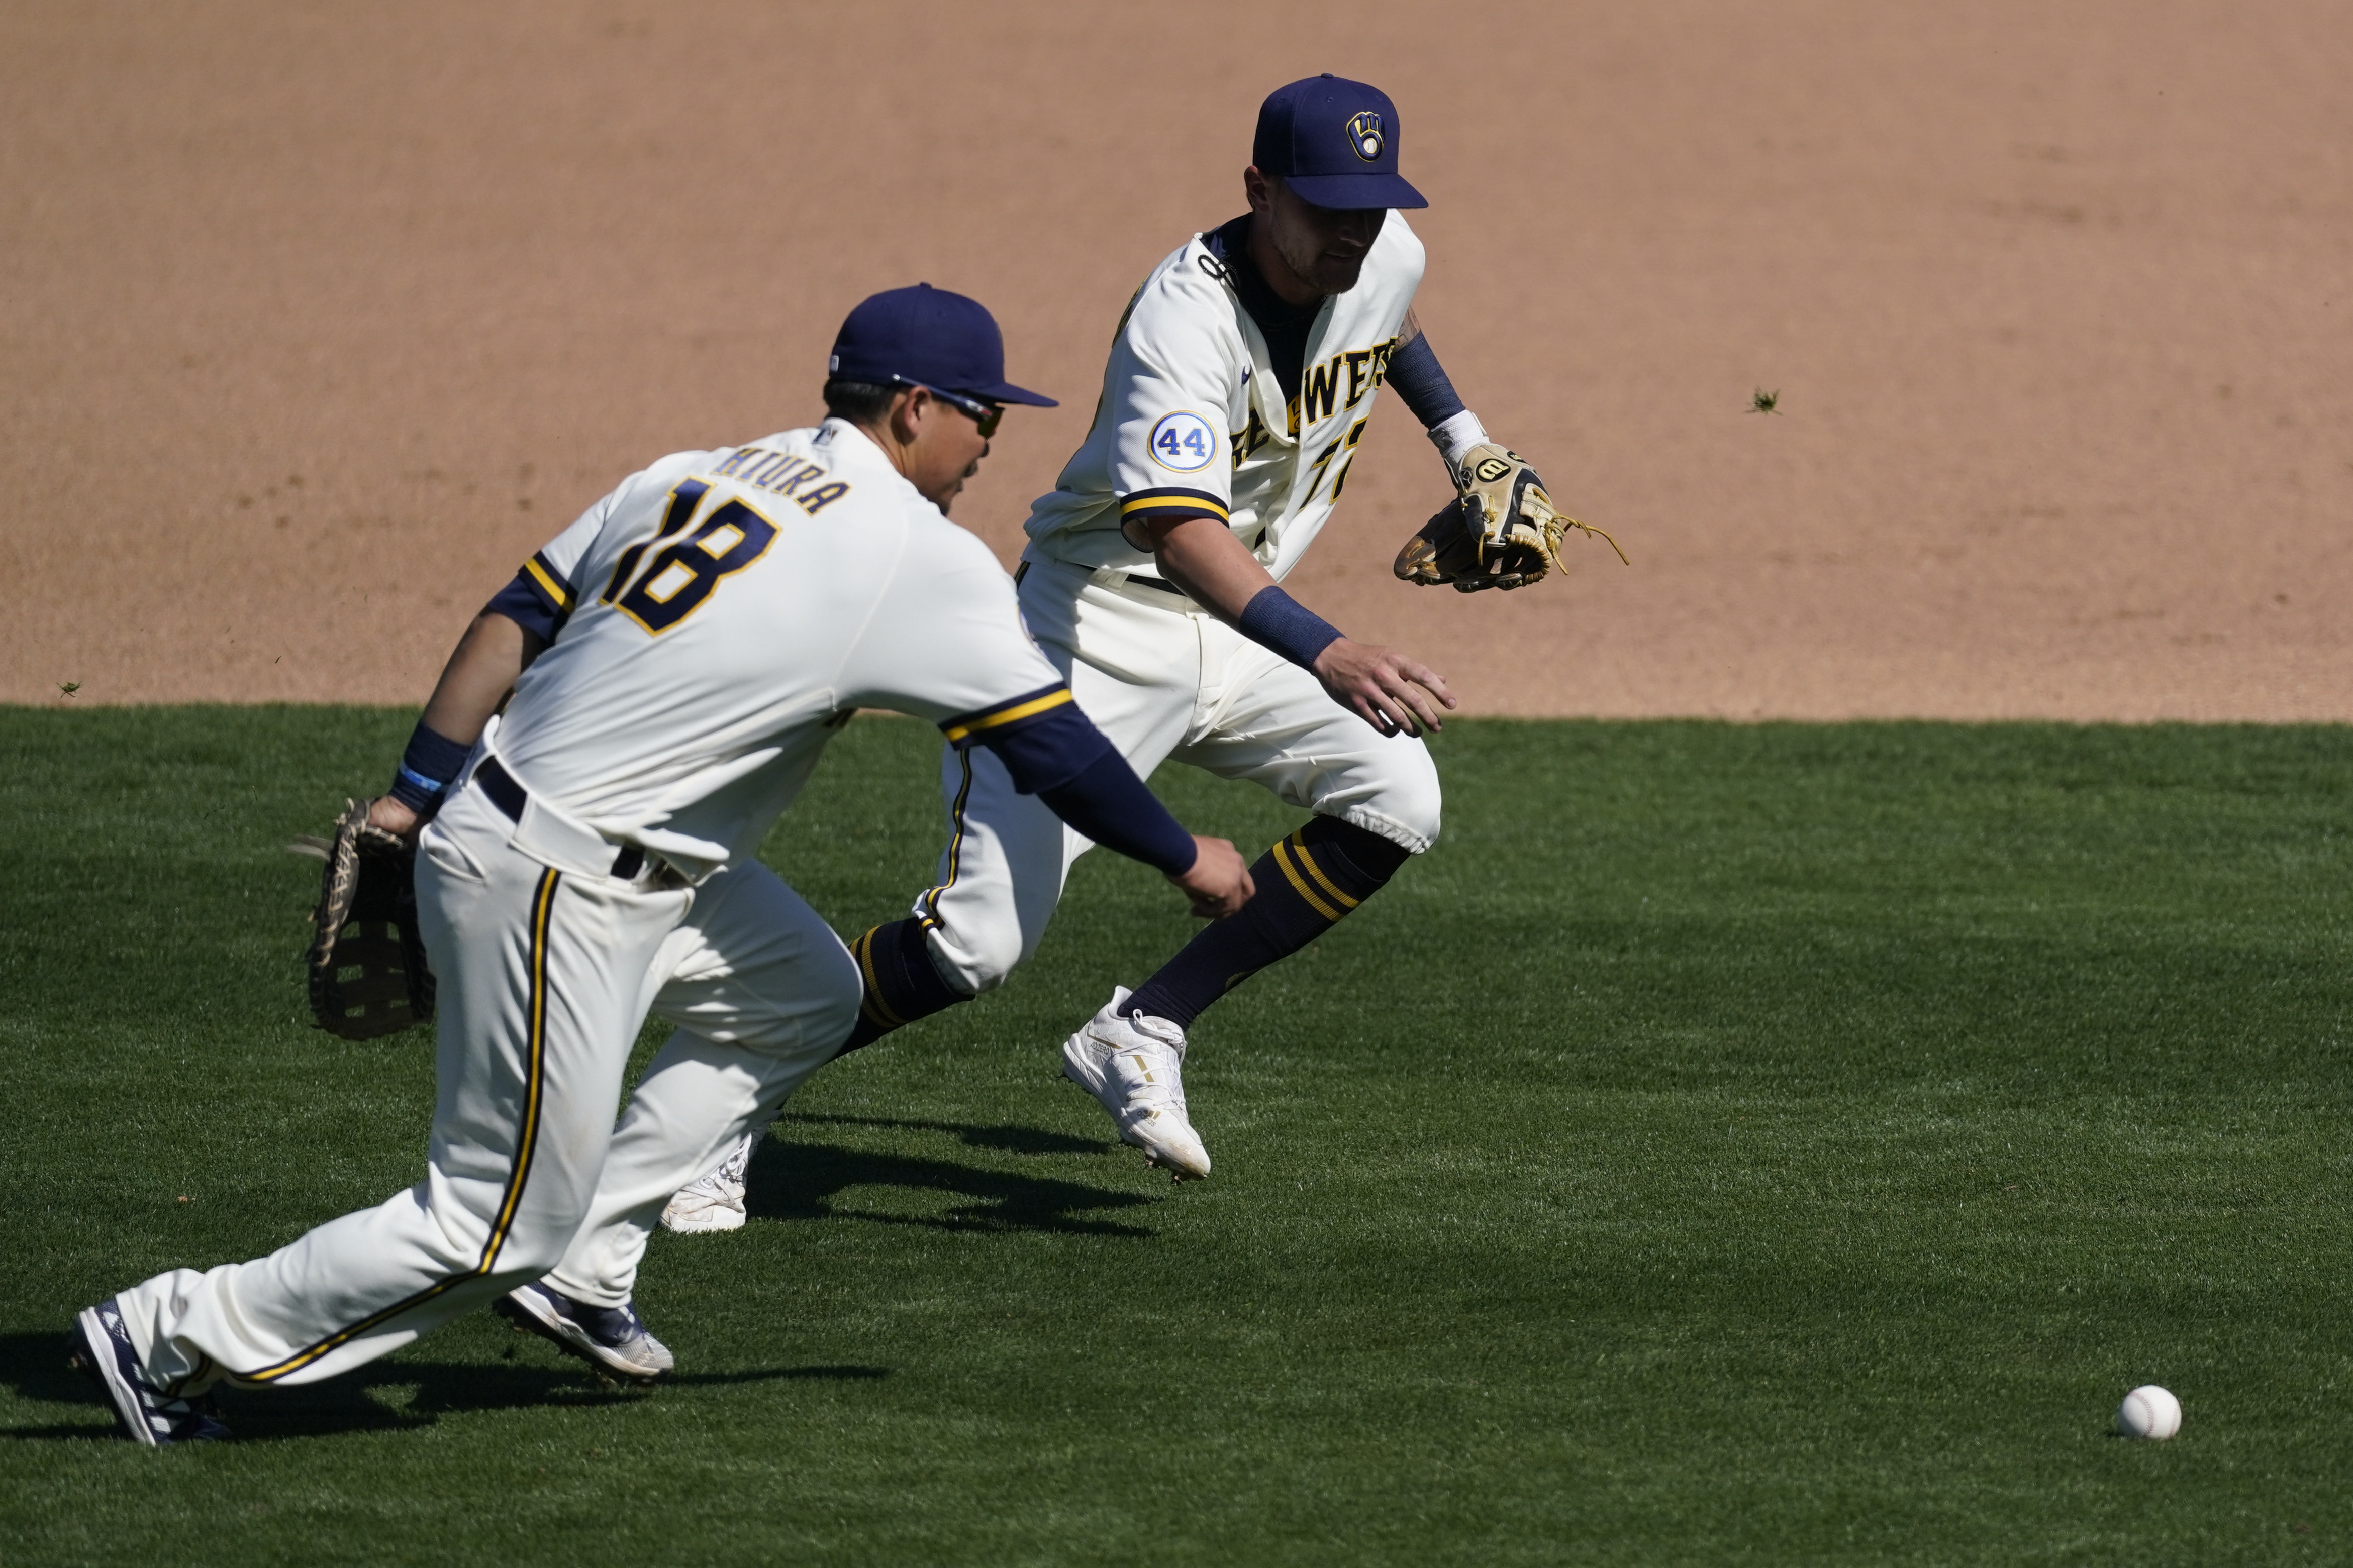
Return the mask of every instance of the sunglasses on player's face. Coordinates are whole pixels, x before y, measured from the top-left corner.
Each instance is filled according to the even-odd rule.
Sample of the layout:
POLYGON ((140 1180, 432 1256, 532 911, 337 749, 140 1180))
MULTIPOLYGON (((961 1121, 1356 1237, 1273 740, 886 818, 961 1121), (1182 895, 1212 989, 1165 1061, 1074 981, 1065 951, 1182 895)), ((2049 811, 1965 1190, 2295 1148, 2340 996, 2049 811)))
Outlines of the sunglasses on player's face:
POLYGON ((1003 406, 945 392, 902 376, 891 377, 893 384, 926 390, 935 398, 965 414, 976 421, 979 436, 985 439, 992 437, 1001 422, 1004 412, 1003 406))

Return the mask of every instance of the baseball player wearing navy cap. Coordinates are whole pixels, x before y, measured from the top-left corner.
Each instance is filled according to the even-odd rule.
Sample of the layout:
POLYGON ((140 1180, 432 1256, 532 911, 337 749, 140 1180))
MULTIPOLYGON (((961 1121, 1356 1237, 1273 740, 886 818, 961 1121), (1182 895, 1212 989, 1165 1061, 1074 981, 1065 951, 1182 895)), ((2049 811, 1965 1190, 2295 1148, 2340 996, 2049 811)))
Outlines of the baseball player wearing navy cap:
MULTIPOLYGON (((1451 385, 1409 310, 1423 268, 1423 248, 1398 211, 1428 205, 1400 173, 1401 117, 1378 88, 1326 75, 1285 85, 1264 100, 1243 183, 1250 211, 1187 241, 1153 270, 1119 321, 1092 428, 1050 492, 1034 502, 1018 582, 1023 617, 1084 709, 1140 774, 1168 758, 1262 785, 1311 815, 1251 868, 1257 894, 1243 915, 1208 927, 1133 992, 1123 987, 1063 1045, 1063 1071, 1103 1101, 1124 1139, 1179 1177, 1206 1175, 1211 1160, 1190 1123, 1181 1077, 1187 1026, 1224 992, 1332 929, 1439 836, 1440 780, 1421 739, 1455 703, 1439 674, 1399 652, 1354 641, 1282 588, 1338 501, 1381 388, 1394 386, 1453 470, 1488 438, 1451 385)), ((852 946, 867 963, 867 990, 851 1047, 996 986, 1037 945, 1086 837, 1038 806, 986 752, 949 750, 942 777, 954 826, 935 879, 903 920, 866 933, 852 946)), ((683 1230, 737 1226, 746 1142, 673 1203, 664 1223, 683 1230)))
POLYGON ((1205 915, 1229 915, 1250 897, 1248 868, 1231 846, 1180 828, 1073 701, 1068 682, 1022 631, 1012 584, 984 544, 943 514, 984 456, 1007 403, 1051 404, 1006 381, 997 323, 972 300, 921 286, 877 296, 852 311, 835 347, 824 423, 736 446, 673 454, 628 479, 533 556, 460 640, 374 822, 417 838, 416 890, 425 945, 438 983, 438 1091, 424 1180, 376 1208, 343 1216, 255 1261, 162 1274, 78 1315, 72 1352, 109 1392, 125 1434, 148 1445, 223 1436, 207 1388, 304 1384, 355 1367, 484 1302, 619 1376, 647 1379, 672 1363, 629 1305, 638 1259, 663 1204, 846 1043, 865 991, 859 961, 753 852, 857 707, 891 708, 937 722, 953 748, 985 750, 1023 800, 1166 873, 1205 915), (649 1011, 677 1026, 615 1128, 628 1055, 649 1011))
MULTIPOLYGON (((1059 406, 1056 400, 1009 384, 1004 377, 1002 339, 994 319, 976 300, 919 282, 915 287, 883 292, 863 301, 844 320, 828 358, 828 380, 838 388, 851 385, 926 389, 963 405, 1016 404, 1047 407, 1059 406)), ((985 439, 996 426, 985 414, 975 416, 990 428, 980 432, 985 439)))

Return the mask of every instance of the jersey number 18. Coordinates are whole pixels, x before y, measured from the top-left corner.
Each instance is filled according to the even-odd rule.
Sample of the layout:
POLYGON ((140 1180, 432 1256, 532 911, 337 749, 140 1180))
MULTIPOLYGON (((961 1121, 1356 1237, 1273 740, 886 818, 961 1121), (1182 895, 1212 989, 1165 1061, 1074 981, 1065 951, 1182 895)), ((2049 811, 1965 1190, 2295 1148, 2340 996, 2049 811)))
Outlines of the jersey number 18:
POLYGON ((657 636, 683 621, 708 599, 722 579, 749 567, 766 552, 777 535, 776 526, 740 500, 732 500, 713 510, 699 527, 687 531, 710 486, 702 480, 686 479, 676 486, 657 536, 622 552, 602 599, 657 636), (639 562, 650 552, 651 557, 638 573, 639 562))

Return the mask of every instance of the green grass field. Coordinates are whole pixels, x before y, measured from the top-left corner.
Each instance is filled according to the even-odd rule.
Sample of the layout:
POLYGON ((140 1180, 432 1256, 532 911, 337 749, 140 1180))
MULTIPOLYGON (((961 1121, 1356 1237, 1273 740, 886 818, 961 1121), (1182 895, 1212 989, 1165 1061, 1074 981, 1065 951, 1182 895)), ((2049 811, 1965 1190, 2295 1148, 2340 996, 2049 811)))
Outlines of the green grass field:
MULTIPOLYGON (((0 1037, 12 1096, 0 1132, 8 1258, 0 1306, 0 1559, 7 1563, 1247 1563, 2345 1562, 2353 1552, 2353 1323, 2348 1322, 2351 731, 2326 729, 1460 723, 1439 742, 1451 815, 1445 841, 1321 944, 1232 995, 1198 1027, 1187 1085, 1218 1173, 1181 1189, 1151 1173, 1055 1069, 1059 1037, 1190 929, 1157 878, 1103 854, 1087 858, 1039 958, 1000 992, 826 1070, 797 1100, 753 1169, 753 1224, 734 1237, 656 1239, 639 1301, 681 1370, 649 1396, 609 1394, 549 1348, 480 1313, 340 1382, 224 1399, 241 1442, 155 1454, 121 1442, 59 1351, 69 1312, 163 1268, 250 1257, 417 1179, 432 1092, 423 1036, 348 1045, 308 1027, 298 966, 316 867, 280 847, 387 772, 409 714, 281 709, 0 713, 0 1037), (2116 1400, 2147 1380, 2182 1396, 2186 1429, 2168 1446, 2111 1437, 2116 1400)), ((927 879, 938 833, 929 731, 861 720, 765 854, 846 932, 891 915, 927 879)), ((1258 847, 1293 819, 1256 793, 1168 769, 1155 782, 1188 820, 1258 847)))

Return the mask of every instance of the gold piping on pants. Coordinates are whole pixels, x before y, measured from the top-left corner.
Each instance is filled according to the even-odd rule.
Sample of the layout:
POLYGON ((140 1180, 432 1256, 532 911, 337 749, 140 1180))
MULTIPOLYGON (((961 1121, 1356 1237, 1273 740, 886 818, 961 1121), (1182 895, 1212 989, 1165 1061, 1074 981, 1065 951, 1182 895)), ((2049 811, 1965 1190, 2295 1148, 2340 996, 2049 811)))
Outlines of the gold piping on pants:
POLYGON ((548 933, 553 903, 562 873, 551 868, 543 872, 535 893, 531 921, 529 1032, 523 1113, 516 1158, 491 1230, 477 1265, 465 1272, 438 1282, 310 1346, 278 1363, 251 1372, 233 1374, 234 1381, 250 1384, 269 1383, 305 1367, 361 1335, 465 1282, 490 1274, 510 1232, 529 1173, 540 1123, 544 1079, 548 933))

